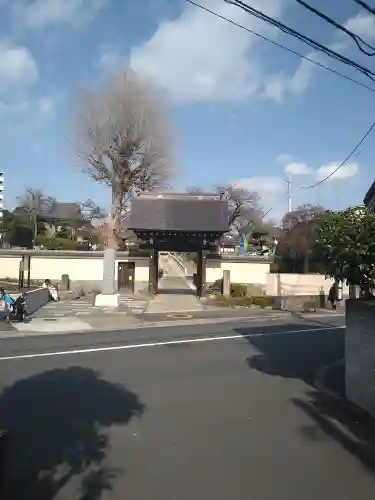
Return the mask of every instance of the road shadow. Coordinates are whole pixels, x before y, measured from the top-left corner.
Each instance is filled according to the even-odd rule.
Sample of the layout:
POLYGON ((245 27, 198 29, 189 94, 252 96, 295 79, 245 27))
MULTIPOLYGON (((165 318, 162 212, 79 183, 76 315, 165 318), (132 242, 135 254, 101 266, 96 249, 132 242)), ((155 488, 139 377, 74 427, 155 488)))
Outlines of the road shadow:
POLYGON ((79 495, 70 500, 99 500, 103 491, 111 488, 112 480, 119 471, 107 469, 103 464, 110 441, 105 429, 114 424, 125 425, 134 417, 143 415, 144 406, 137 396, 121 385, 116 385, 105 380, 92 370, 79 367, 74 367, 67 369, 55 369, 18 381, 3 390, 0 396, 0 428, 9 430, 9 460, 7 466, 7 487, 9 500, 53 500, 61 489, 74 478, 78 478, 81 483, 79 495))
POLYGON ((301 428, 301 433, 306 440, 316 442, 329 439, 333 439, 339 443, 344 449, 356 457, 371 473, 375 475, 375 433, 374 420, 370 417, 356 408, 348 406, 345 402, 334 399, 318 391, 310 391, 306 393, 307 398, 294 398, 292 401, 296 407, 305 413, 311 419, 311 424, 301 428))
POLYGON ((260 335, 256 335, 255 328, 247 328, 235 329, 259 352, 247 359, 249 367, 267 374, 287 378, 300 379, 309 384, 313 385, 315 375, 319 368, 344 357, 344 329, 332 329, 311 331, 311 328, 332 328, 330 323, 320 324, 316 326, 312 324, 291 323, 282 327, 275 325, 259 330, 260 335))

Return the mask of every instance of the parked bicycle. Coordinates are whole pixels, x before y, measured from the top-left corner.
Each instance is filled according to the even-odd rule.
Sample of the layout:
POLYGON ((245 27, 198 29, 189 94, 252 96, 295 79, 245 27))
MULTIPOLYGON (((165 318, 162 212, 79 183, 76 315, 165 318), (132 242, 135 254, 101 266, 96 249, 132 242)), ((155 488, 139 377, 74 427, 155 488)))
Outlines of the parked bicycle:
POLYGON ((4 318, 5 322, 9 323, 12 321, 24 322, 28 314, 27 313, 26 299, 27 297, 26 293, 22 293, 17 299, 13 299, 4 289, 0 289, 1 298, 4 302, 4 308, 5 314, 4 318))

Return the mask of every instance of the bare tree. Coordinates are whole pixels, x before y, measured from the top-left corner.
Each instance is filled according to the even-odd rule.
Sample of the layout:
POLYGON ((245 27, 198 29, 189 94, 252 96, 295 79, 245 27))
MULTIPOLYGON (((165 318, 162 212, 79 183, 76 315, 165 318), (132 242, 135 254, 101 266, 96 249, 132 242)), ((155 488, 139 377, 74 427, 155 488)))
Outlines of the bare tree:
MULTIPOLYGON (((254 228, 262 227, 262 220, 263 214, 260 195, 256 192, 252 192, 234 185, 218 185, 213 188, 213 191, 220 195, 222 199, 228 201, 229 215, 228 222, 230 227, 229 234, 233 236, 246 235, 251 233, 254 228)), ((193 186, 187 189, 188 193, 199 194, 205 192, 202 188, 193 186)))
MULTIPOLYGON (((103 227, 105 247, 103 269, 103 296, 113 295, 115 291, 114 255, 133 197, 140 192, 159 189, 165 186, 171 174, 170 164, 168 160, 170 154, 171 136, 168 131, 164 102, 147 80, 143 79, 133 71, 127 69, 125 72, 109 75, 101 86, 94 88, 86 88, 80 94, 75 109, 74 129, 79 157, 83 160, 83 169, 93 180, 104 183, 111 189, 111 207, 107 222, 103 227)), ((112 299, 108 298, 108 303, 112 303, 112 299)))
POLYGON ((252 231, 254 227, 258 227, 261 223, 263 214, 262 210, 261 199, 258 193, 254 191, 254 192, 238 187, 235 185, 230 185, 228 186, 217 186, 216 191, 221 194, 222 199, 228 200, 229 212, 229 220, 230 232, 234 235, 247 235, 252 231))
POLYGON ((164 104, 149 83, 131 70, 118 74, 111 74, 102 85, 96 88, 87 88, 80 93, 76 111, 74 127, 79 157, 84 161, 84 170, 94 180, 108 185, 111 191, 111 208, 108 222, 113 234, 106 237, 108 248, 116 249, 123 216, 129 211, 132 198, 141 191, 155 190, 165 186, 171 174, 169 159, 171 137, 168 131, 164 104))
POLYGON ((106 217, 106 213, 104 209, 98 205, 91 199, 88 199, 82 203, 79 203, 80 210, 82 218, 86 221, 90 223, 95 220, 102 219, 106 217))
POLYGON ((29 188, 26 189, 24 194, 18 198, 19 202, 19 208, 24 210, 25 212, 30 218, 32 226, 33 236, 34 241, 38 234, 38 224, 39 218, 50 211, 56 201, 53 197, 47 196, 39 189, 29 188))

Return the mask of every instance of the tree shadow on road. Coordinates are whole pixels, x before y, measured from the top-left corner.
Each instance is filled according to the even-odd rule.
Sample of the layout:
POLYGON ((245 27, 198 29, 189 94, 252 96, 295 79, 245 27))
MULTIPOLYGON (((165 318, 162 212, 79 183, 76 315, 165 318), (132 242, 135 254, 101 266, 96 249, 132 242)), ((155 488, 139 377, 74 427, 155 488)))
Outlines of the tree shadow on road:
POLYGON ((80 492, 72 500, 99 500, 103 491, 111 488, 111 482, 119 471, 106 468, 103 463, 109 443, 109 439, 105 429, 114 424, 125 425, 135 416, 141 416, 144 410, 144 406, 137 396, 121 385, 116 385, 101 378, 92 370, 75 367, 67 369, 56 369, 21 380, 4 389, 0 397, 0 427, 9 430, 8 496, 13 500, 53 500, 59 492, 74 478, 80 479, 80 492))
MULTIPOLYGON (((309 331, 313 326, 304 326, 299 323, 290 323, 285 327, 281 328, 273 326, 261 331, 262 335, 255 335, 244 338, 259 352, 247 359, 249 367, 267 374, 287 378, 299 379, 311 385, 313 384, 315 375, 319 368, 344 357, 344 329, 329 329, 322 331, 309 331), (294 330, 294 333, 287 333, 294 330)), ((249 327, 235 330, 244 335, 252 334, 254 330, 249 327)), ((324 328, 324 325, 320 324, 316 328, 324 328)))
MULTIPOLYGON (((341 445, 343 449, 354 455, 370 471, 375 474, 375 428, 372 419, 357 409, 348 405, 343 399, 330 397, 315 388, 314 382, 321 368, 339 361, 344 357, 345 349, 345 329, 331 329, 323 331, 299 331, 295 333, 283 333, 282 330, 274 334, 270 331, 263 331, 266 335, 252 336, 245 339, 259 352, 247 359, 249 367, 270 375, 301 380, 310 386, 301 397, 292 399, 292 403, 309 417, 307 424, 300 428, 300 432, 304 439, 316 442, 329 440, 333 439, 341 445)), ((330 381, 330 386, 343 397, 344 387, 344 374, 343 365, 338 364, 334 374, 338 378, 330 381)), ((301 324, 288 324, 288 330, 301 330, 301 324)), ((243 336, 253 333, 252 329, 238 329, 243 336)))
POLYGON ((304 438, 310 441, 318 442, 322 440, 333 439, 339 443, 347 451, 359 459, 364 466, 375 475, 375 430, 373 420, 367 415, 363 413, 356 408, 348 406, 345 402, 334 399, 318 391, 308 391, 305 398, 295 398, 292 400, 295 406, 304 412, 311 420, 311 424, 305 426, 301 428, 301 432, 304 438))

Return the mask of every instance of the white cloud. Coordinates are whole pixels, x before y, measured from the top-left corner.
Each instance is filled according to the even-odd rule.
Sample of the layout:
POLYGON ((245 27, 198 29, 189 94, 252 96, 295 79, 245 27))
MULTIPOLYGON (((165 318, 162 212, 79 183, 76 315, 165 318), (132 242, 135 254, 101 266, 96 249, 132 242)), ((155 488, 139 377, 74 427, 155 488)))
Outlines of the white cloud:
POLYGON ((292 154, 280 154, 276 159, 276 163, 282 166, 284 166, 289 163, 293 162, 294 157, 293 156, 292 154))
POLYGON ((38 102, 37 100, 36 111, 37 115, 41 121, 49 120, 55 117, 55 104, 53 100, 49 97, 44 96, 44 97, 39 98, 38 102))
MULTIPOLYGON (((280 103, 283 101, 286 94, 301 94, 307 90, 318 66, 305 59, 303 59, 298 66, 294 74, 291 76, 281 73, 277 75, 272 75, 268 80, 265 86, 263 96, 280 103)), ((366 40, 375 40, 375 16, 364 13, 360 13, 355 16, 347 20, 344 26, 366 40)), ((344 53, 350 48, 353 41, 346 35, 339 33, 339 40, 334 40, 328 47, 332 50, 337 52, 344 53)), ((331 60, 319 53, 315 51, 305 55, 308 59, 330 66, 331 60)))
POLYGON ((0 101, 0 119, 6 119, 11 117, 18 116, 23 113, 27 111, 29 108, 29 104, 27 101, 13 102, 15 103, 10 102, 0 101))
POLYGON ((232 183, 237 187, 246 189, 250 191, 256 191, 263 195, 273 195, 282 192, 284 188, 285 184, 281 178, 274 176, 253 176, 255 177, 244 178, 236 180, 232 183))
POLYGON ((308 165, 305 163, 300 163, 292 162, 285 165, 284 170, 285 174, 296 175, 310 175, 313 173, 313 169, 308 165))
POLYGON ((14 2, 13 7, 13 12, 18 21, 29 28, 35 29, 42 28, 55 24, 64 24, 79 25, 92 19, 96 14, 105 4, 105 0, 34 0, 30 1, 18 0, 19 1, 11 0, 14 2))
MULTIPOLYGON (((190 5, 184 11, 178 19, 162 22, 152 38, 131 51, 130 64, 136 70, 144 73, 170 92, 172 97, 181 101, 240 100, 256 94, 266 81, 261 64, 255 54, 255 49, 258 39, 252 35, 202 10, 190 5)), ((275 32, 271 27, 232 5, 214 0, 202 0, 201 4, 220 14, 261 33, 274 36, 275 32)), ((280 17, 283 0, 253 0, 252 5, 274 17, 280 17)))
MULTIPOLYGON (((352 163, 348 163, 343 166, 326 181, 332 180, 347 179, 356 176, 359 172, 359 165, 354 162, 352 163)), ((321 180, 325 178, 329 175, 333 173, 338 166, 340 164, 332 162, 326 165, 321 166, 315 173, 318 180, 321 180)))
POLYGON ((16 86, 26 86, 35 82, 38 78, 38 70, 37 63, 30 51, 24 46, 12 46, 3 44, 5 45, 0 45, 0 89, 16 86))
POLYGON ((117 70, 120 68, 125 67, 126 59, 120 52, 113 48, 103 47, 99 52, 98 62, 99 68, 105 71, 110 71, 117 70))
POLYGON ((369 13, 370 14, 362 13, 362 12, 351 18, 345 23, 345 28, 353 32, 357 35, 365 39, 375 39, 375 16, 369 13))
POLYGON ((265 83, 264 89, 262 96, 266 98, 271 99, 278 103, 282 103, 287 94, 296 95, 303 94, 307 89, 315 72, 316 66, 310 61, 315 61, 319 62, 320 55, 314 52, 307 55, 308 59, 303 59, 295 71, 291 76, 284 73, 280 73, 275 75, 270 75, 265 83))
POLYGON ((55 103, 53 99, 47 96, 43 96, 35 100, 23 101, 0 102, 0 124, 5 127, 3 129, 11 136, 17 136, 28 135, 37 131, 49 121, 55 118, 55 103))
POLYGON ((236 187, 243 188, 248 190, 257 192, 261 197, 263 208, 265 212, 271 209, 269 217, 273 219, 280 219, 285 213, 287 209, 286 189, 286 183, 281 177, 273 176, 253 176, 255 177, 244 178, 233 181, 236 187))

